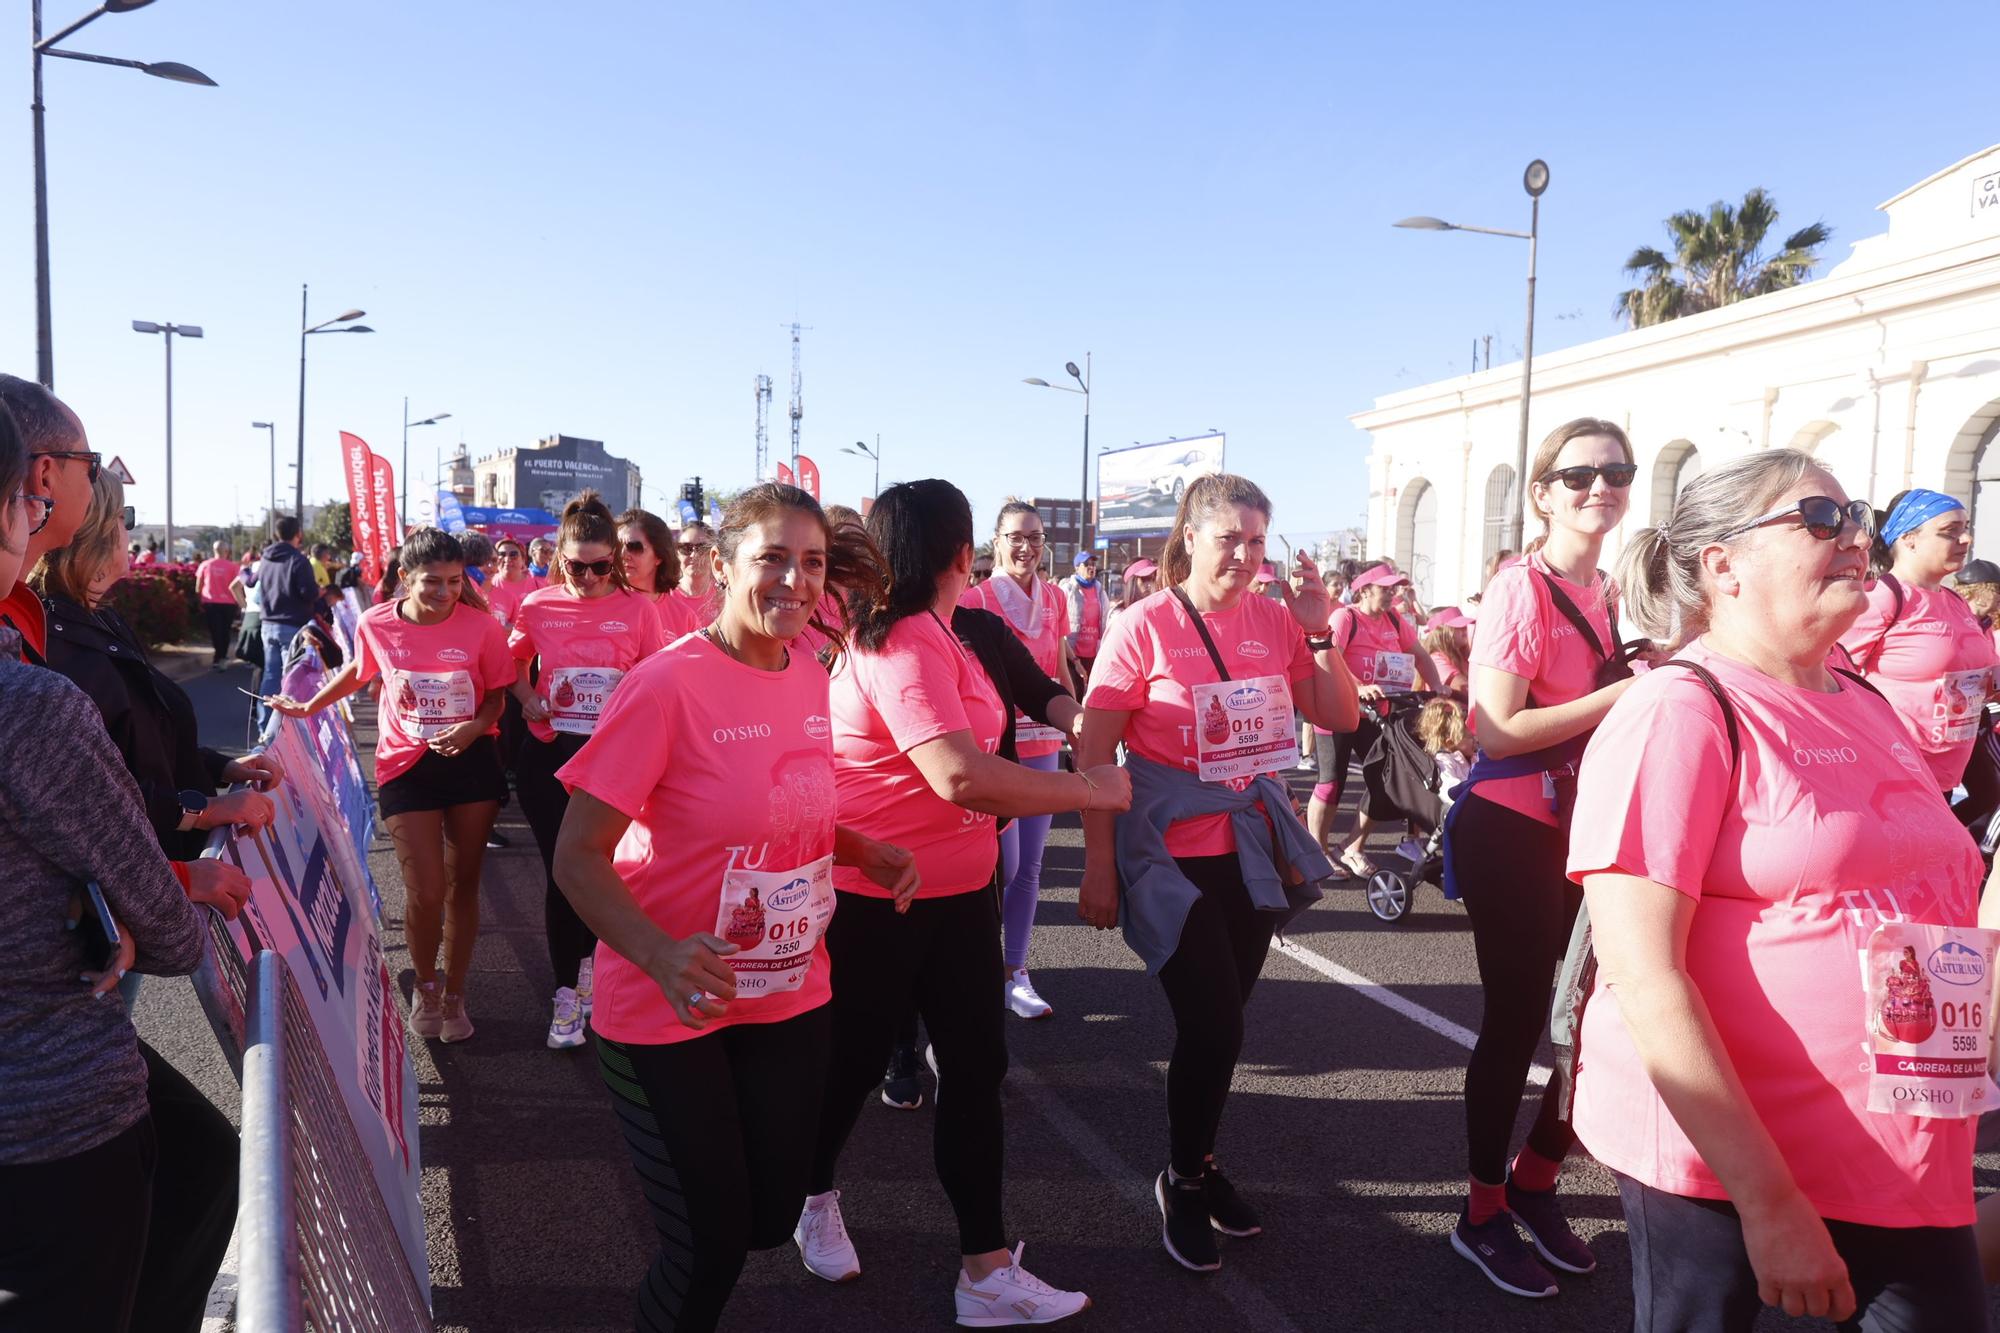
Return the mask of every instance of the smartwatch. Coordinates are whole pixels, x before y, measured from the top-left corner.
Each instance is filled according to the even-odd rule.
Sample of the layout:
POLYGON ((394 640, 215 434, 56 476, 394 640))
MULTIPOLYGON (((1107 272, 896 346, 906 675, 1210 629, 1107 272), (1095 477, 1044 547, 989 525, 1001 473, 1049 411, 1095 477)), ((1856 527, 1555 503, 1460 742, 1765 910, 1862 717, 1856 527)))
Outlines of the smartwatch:
POLYGON ((193 789, 183 789, 177 793, 177 799, 182 811, 182 817, 177 826, 178 831, 189 831, 195 828, 196 822, 209 803, 209 797, 201 792, 193 789))
POLYGON ((1309 649, 1315 652, 1330 651, 1333 647, 1333 640, 1331 632, 1318 636, 1311 635, 1305 636, 1309 649))

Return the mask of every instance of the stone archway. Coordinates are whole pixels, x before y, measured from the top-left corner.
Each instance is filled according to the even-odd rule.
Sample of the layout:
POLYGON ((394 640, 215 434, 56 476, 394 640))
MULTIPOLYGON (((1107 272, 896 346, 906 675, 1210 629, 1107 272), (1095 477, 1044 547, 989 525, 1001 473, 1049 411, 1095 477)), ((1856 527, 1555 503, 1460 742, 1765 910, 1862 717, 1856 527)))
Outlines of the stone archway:
POLYGON ((1486 481, 1480 565, 1482 571, 1488 567, 1496 554, 1504 547, 1512 520, 1517 512, 1520 501, 1516 490, 1514 467, 1504 463, 1493 467, 1486 481))
POLYGON ((1403 488, 1399 499, 1395 552, 1397 567, 1411 579, 1413 590, 1419 602, 1428 605, 1432 586, 1437 544, 1437 489, 1426 478, 1412 478, 1403 488))
POLYGON ((1992 447, 2000 435, 2000 397, 1975 410, 1956 434, 1946 456, 1943 490, 1967 503, 1974 530, 1974 557, 2000 561, 2000 451, 1992 447))
POLYGON ((1656 527, 1666 523, 1679 490, 1703 471, 1699 449, 1689 440, 1682 438, 1669 441, 1657 455, 1652 472, 1650 508, 1650 524, 1656 527))

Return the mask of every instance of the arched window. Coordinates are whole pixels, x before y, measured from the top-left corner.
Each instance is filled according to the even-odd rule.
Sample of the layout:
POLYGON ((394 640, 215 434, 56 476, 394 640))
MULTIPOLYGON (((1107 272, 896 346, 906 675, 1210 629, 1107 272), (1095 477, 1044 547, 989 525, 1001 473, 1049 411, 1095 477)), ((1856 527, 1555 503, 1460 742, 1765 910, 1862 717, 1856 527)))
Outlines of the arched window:
POLYGON ((1516 495, 1514 470, 1510 465, 1500 464, 1490 472, 1486 486, 1481 565, 1483 570, 1506 544, 1510 523, 1518 511, 1519 502, 1516 495))
POLYGON ((1398 568, 1411 579, 1414 593, 1420 602, 1429 605, 1436 548, 1437 504, 1436 488, 1423 478, 1414 478, 1403 487, 1399 505, 1395 556, 1398 568))
POLYGON ((1702 467, 1699 449, 1689 440, 1678 439, 1669 443, 1661 450, 1653 469, 1650 522, 1654 527, 1665 523, 1670 515, 1674 501, 1682 487, 1701 474, 1702 467))

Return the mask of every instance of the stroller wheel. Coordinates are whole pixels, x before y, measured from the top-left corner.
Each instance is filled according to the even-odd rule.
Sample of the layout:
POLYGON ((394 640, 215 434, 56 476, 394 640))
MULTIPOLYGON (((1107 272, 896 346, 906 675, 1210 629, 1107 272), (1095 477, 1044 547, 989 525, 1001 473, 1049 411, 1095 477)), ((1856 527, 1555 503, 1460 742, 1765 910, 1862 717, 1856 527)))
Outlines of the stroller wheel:
POLYGON ((1398 920, 1406 914, 1409 907, 1412 885, 1401 873, 1391 870, 1380 870, 1368 879, 1365 890, 1366 902, 1372 913, 1382 920, 1390 922, 1398 920))

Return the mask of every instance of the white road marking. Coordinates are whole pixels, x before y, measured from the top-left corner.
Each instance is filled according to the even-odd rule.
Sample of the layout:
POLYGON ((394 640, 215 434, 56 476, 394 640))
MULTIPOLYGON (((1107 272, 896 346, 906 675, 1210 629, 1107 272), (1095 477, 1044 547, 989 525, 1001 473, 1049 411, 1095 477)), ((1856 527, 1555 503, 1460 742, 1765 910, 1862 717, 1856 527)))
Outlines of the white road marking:
POLYGON ((201 1333, 222 1333, 233 1326, 237 1302, 239 1278, 238 1241, 240 1231, 233 1229, 229 1243, 209 1294, 201 1325, 201 1333))
MULTIPOLYGON (((1395 991, 1331 960, 1311 949, 1290 939, 1280 938, 1273 942, 1276 950, 1330 980, 1347 987, 1468 1050, 1475 1045, 1477 1033, 1420 1005, 1395 991)), ((1537 1063, 1530 1067, 1529 1082, 1537 1086, 1545 1086, 1553 1072, 1548 1066, 1537 1063)))

